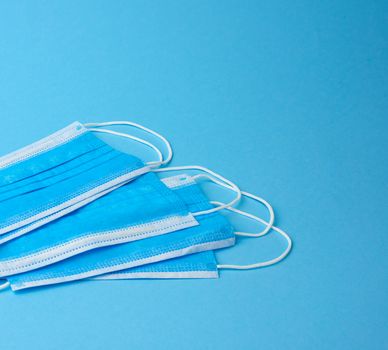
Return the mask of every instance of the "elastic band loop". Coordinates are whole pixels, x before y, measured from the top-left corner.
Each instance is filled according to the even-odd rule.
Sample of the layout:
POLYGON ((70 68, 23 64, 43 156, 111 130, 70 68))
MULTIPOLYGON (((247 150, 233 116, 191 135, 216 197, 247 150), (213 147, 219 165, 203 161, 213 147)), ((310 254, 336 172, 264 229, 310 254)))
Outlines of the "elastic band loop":
POLYGON ((166 164, 170 162, 173 156, 172 148, 170 143, 165 137, 153 130, 136 123, 127 121, 111 121, 113 122, 93 123, 87 123, 83 125, 91 131, 107 133, 128 138, 136 141, 146 145, 153 149, 157 153, 159 157, 159 161, 153 161, 146 164, 153 166, 158 166, 166 164), (105 126, 123 126, 121 125, 131 126, 137 128, 155 136, 159 138, 165 145, 167 149, 167 158, 163 159, 162 153, 156 146, 149 142, 140 138, 127 134, 113 131, 105 129, 100 129, 100 127, 105 126))
MULTIPOLYGON (((269 213, 269 220, 264 230, 258 233, 251 233, 235 231, 235 235, 241 236, 252 237, 259 237, 263 236, 268 233, 271 229, 274 223, 275 216, 274 215, 274 211, 272 207, 267 201, 262 198, 252 194, 248 192, 243 191, 241 192, 243 196, 248 197, 264 205, 267 209, 269 213)), ((240 214, 253 220, 258 222, 263 223, 263 220, 257 216, 254 215, 247 212, 240 211, 240 214)), ((223 203, 215 201, 212 201, 211 203, 218 206, 222 205, 223 203)))
POLYGON ((193 176, 193 178, 205 177, 209 179, 215 183, 223 187, 231 190, 236 192, 236 196, 232 201, 227 204, 224 204, 218 207, 198 212, 192 213, 193 216, 196 216, 208 214, 222 210, 234 205, 240 201, 241 197, 241 190, 234 183, 229 180, 205 167, 193 165, 194 166, 178 166, 152 170, 155 172, 178 171, 183 170, 195 170, 202 171, 212 176, 202 174, 193 176))
MULTIPOLYGON (((227 264, 217 265, 217 269, 230 269, 245 270, 259 268, 268 266, 276 264, 282 260, 288 255, 292 248, 292 241, 288 234, 279 228, 272 225, 272 229, 282 235, 287 241, 287 247, 283 253, 277 257, 273 259, 264 262, 260 262, 248 265, 233 265, 227 264)), ((237 213, 241 215, 250 217, 250 214, 240 210, 233 208, 228 208, 226 209, 237 213)), ((260 218, 256 217, 256 220, 266 225, 270 224, 260 218)))
POLYGON ((90 131, 109 134, 126 138, 134 140, 138 142, 146 145, 154 150, 157 154, 159 158, 159 161, 155 161, 147 162, 147 165, 152 165, 154 164, 158 166, 163 163, 163 156, 160 150, 155 146, 151 143, 145 140, 132 135, 127 134, 114 131, 113 131, 106 129, 89 128, 88 130, 90 131))
POLYGON ((3 290, 7 289, 10 285, 10 283, 11 282, 7 281, 1 285, 0 286, 0 291, 3 290))

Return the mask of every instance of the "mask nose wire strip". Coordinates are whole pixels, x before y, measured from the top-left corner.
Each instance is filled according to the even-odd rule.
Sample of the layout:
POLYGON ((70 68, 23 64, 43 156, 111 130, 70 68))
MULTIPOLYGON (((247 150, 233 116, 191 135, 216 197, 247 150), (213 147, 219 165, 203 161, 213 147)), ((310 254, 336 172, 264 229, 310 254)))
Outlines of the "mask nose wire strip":
POLYGON ((1 285, 0 286, 0 291, 3 290, 7 289, 10 285, 10 282, 8 281, 6 282, 1 285))
MULTIPOLYGON (((169 163, 172 159, 173 155, 173 151, 170 142, 162 135, 153 130, 136 123, 127 121, 111 121, 113 122, 93 123, 88 123, 84 124, 85 127, 90 128, 98 128, 104 126, 130 126, 144 131, 159 138, 165 145, 167 149, 167 157, 165 160, 161 159, 160 162, 149 162, 149 164, 162 165, 169 163)), ((148 144, 148 146, 155 150, 156 146, 148 144)), ((127 136, 132 136, 131 134, 127 136)), ((140 142, 143 143, 145 142, 140 142)))
MULTIPOLYGON (((288 234, 276 226, 272 226, 272 229, 277 232, 285 238, 287 242, 287 246, 283 253, 277 257, 273 259, 264 262, 260 262, 248 265, 237 265, 225 264, 217 265, 217 269, 230 269, 243 270, 254 269, 268 266, 276 264, 282 260, 288 255, 292 248, 292 241, 288 234)), ((243 216, 248 217, 252 215, 244 211, 239 210, 235 208, 227 208, 227 210, 231 211, 243 216)), ((269 225, 269 223, 262 219, 257 217, 254 219, 265 225, 269 225)), ((217 205, 224 205, 220 202, 216 202, 217 205)))
POLYGON ((201 176, 209 179, 215 183, 223 187, 231 190, 236 192, 236 197, 232 201, 227 204, 223 204, 220 206, 210 209, 198 212, 192 213, 193 216, 198 216, 208 214, 222 210, 234 205, 240 201, 241 197, 241 191, 238 186, 229 180, 220 175, 205 167, 194 165, 187 166, 177 166, 165 168, 158 169, 154 169, 153 172, 181 171, 182 170, 195 170, 204 172, 210 175, 203 175, 205 174, 197 175, 193 176, 193 179, 197 178, 201 176))

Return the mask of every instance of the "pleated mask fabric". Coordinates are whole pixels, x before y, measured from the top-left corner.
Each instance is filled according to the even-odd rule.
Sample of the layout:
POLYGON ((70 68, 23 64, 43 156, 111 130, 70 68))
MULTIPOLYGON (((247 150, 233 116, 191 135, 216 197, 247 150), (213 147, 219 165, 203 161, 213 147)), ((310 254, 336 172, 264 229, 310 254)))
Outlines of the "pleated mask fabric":
POLYGON ((35 222, 46 223, 57 218, 54 214, 62 212, 64 216, 72 208, 76 209, 75 204, 87 203, 137 177, 150 171, 150 167, 134 156, 117 151, 98 138, 81 123, 75 122, 67 127, 37 142, 17 151, 0 158, 0 244, 26 233, 36 228, 35 222))
POLYGON ((37 229, 32 232, 0 246, 0 278, 37 269, 63 260, 90 250, 116 244, 125 243, 160 235, 176 230, 197 225, 198 223, 189 211, 185 203, 176 192, 170 189, 153 173, 148 173, 122 186, 87 205, 37 229))
MULTIPOLYGON (((228 247, 234 245, 235 241, 234 229, 228 220, 216 211, 208 214, 200 215, 195 217, 199 225, 182 229, 166 234, 127 243, 92 250, 48 266, 28 272, 8 276, 7 280, 13 291, 22 289, 78 280, 153 263, 200 252, 228 247)), ((191 214, 214 208, 195 180, 187 175, 178 175, 161 180, 177 195, 182 199, 191 214)))

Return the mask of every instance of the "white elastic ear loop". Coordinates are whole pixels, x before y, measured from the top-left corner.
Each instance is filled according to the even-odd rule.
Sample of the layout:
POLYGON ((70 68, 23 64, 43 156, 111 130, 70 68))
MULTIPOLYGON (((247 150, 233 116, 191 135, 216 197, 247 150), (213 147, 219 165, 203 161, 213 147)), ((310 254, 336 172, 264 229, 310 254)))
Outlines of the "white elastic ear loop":
POLYGON ((148 165, 157 166, 163 165, 169 163, 173 157, 173 153, 171 145, 169 141, 165 137, 153 130, 136 123, 127 121, 111 121, 113 122, 93 123, 87 123, 83 125, 88 128, 92 131, 109 133, 115 135, 125 137, 137 141, 150 147, 155 150, 159 157, 159 161, 148 162, 148 165), (121 126, 125 125, 134 127, 144 131, 157 137, 164 143, 167 149, 168 154, 166 159, 163 159, 162 153, 156 146, 149 142, 134 136, 105 129, 99 129, 100 127, 105 126, 121 126))
POLYGON ((88 128, 89 131, 110 134, 134 140, 138 142, 146 145, 154 150, 157 154, 159 158, 159 161, 155 161, 147 162, 147 165, 151 165, 151 166, 155 165, 158 166, 162 164, 163 162, 163 156, 160 150, 155 146, 151 143, 147 141, 132 135, 131 135, 106 129, 88 128))
MULTIPOLYGON (((259 268, 268 266, 276 264, 282 260, 288 255, 291 250, 292 246, 292 241, 288 234, 276 226, 270 227, 275 231, 282 235, 287 241, 287 246, 284 252, 276 258, 263 262, 256 263, 248 265, 235 265, 225 264, 217 265, 217 269, 230 269, 245 270, 259 268)), ((253 217, 249 213, 233 208, 227 208, 227 210, 232 211, 241 215, 248 217, 253 217)), ((257 217, 254 219, 265 225, 269 225, 269 223, 262 219, 257 217)), ((237 236, 242 234, 236 232, 237 236)), ((242 236, 247 236, 243 233, 242 236)), ((224 204, 219 202, 218 202, 220 204, 224 204)))
MULTIPOLYGON (((264 205, 267 209, 269 213, 269 221, 264 230, 258 233, 236 232, 235 233, 235 234, 240 236, 255 237, 260 237, 268 233, 271 229, 274 223, 275 216, 274 215, 274 211, 272 207, 267 201, 262 198, 245 191, 241 191, 241 194, 246 197, 248 197, 264 205)), ((244 211, 244 216, 248 217, 255 221, 262 222, 262 219, 252 214, 245 212, 244 211)), ((210 204, 211 203, 218 206, 223 206, 223 203, 215 201, 211 201, 210 204)), ((224 207, 222 208, 228 209, 228 207, 224 207)), ((201 176, 207 176, 205 175, 198 175, 201 176)))
POLYGON ((175 171, 186 170, 195 170, 202 171, 208 174, 213 175, 211 176, 202 174, 193 176, 193 178, 205 177, 209 179, 215 183, 223 187, 231 190, 236 192, 236 196, 232 201, 227 204, 223 204, 220 206, 210 209, 198 212, 192 213, 193 216, 196 216, 208 214, 222 210, 234 205, 240 201, 241 197, 241 191, 238 186, 229 180, 205 167, 193 165, 194 166, 178 166, 159 169, 155 169, 152 171, 157 172, 175 171))
POLYGON ((1 285, 0 286, 0 291, 6 289, 10 286, 10 282, 8 281, 6 282, 1 285))

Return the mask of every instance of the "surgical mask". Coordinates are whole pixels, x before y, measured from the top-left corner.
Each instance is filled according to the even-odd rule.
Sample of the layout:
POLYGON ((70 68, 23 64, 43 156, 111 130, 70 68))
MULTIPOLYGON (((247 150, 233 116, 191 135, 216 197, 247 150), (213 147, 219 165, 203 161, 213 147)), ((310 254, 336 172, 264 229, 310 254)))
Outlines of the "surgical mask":
POLYGON ((172 157, 171 147, 164 137, 151 130, 130 122, 118 122, 95 124, 82 124, 77 122, 35 143, 1 158, 0 159, 0 244, 27 233, 80 207, 119 187, 154 168, 167 163, 172 157), (117 151, 95 136, 92 132, 103 132, 125 137, 134 140, 154 149, 160 157, 158 161, 144 163, 137 157, 117 151), (124 125, 134 126, 159 137, 166 145, 169 151, 169 157, 164 161, 161 151, 149 142, 134 136, 100 128, 105 125, 124 125))
POLYGON ((143 239, 188 227, 198 225, 197 220, 193 217, 180 197, 161 182, 156 174, 148 173, 113 191, 87 205, 37 229, 33 232, 0 246, 0 277, 3 277, 32 270, 43 267, 93 249, 143 239))
MULTIPOLYGON (((233 245, 235 241, 234 231, 228 220, 217 212, 229 204, 225 204, 215 207, 211 204, 201 190, 195 179, 187 175, 181 175, 163 179, 163 182, 170 188, 184 201, 190 212, 197 220, 200 225, 182 229, 166 234, 123 244, 119 244, 89 251, 49 266, 28 272, 8 276, 6 286, 10 285, 13 290, 77 280, 151 263, 199 252, 227 247, 233 245)), ((223 183, 223 178, 217 174, 209 171, 214 182, 221 184, 225 187, 234 188, 228 180, 227 184, 223 183)), ((236 198, 230 203, 234 203, 240 196, 239 191, 236 191, 236 198)))
MULTIPOLYGON (((292 247, 292 242, 288 234, 279 228, 271 225, 272 218, 267 222, 256 216, 234 208, 226 208, 231 211, 257 221, 266 225, 266 229, 259 233, 252 233, 234 232, 238 236, 262 237, 267 233, 269 228, 280 234, 286 240, 287 244, 286 248, 280 255, 273 259, 248 265, 232 265, 218 264, 215 252, 211 251, 202 252, 182 257, 136 267, 98 276, 90 280, 119 280, 142 279, 196 279, 219 278, 219 271, 223 269, 252 269, 270 266, 282 261, 289 253, 292 247)), ((219 205, 224 203, 217 202, 219 205)))

